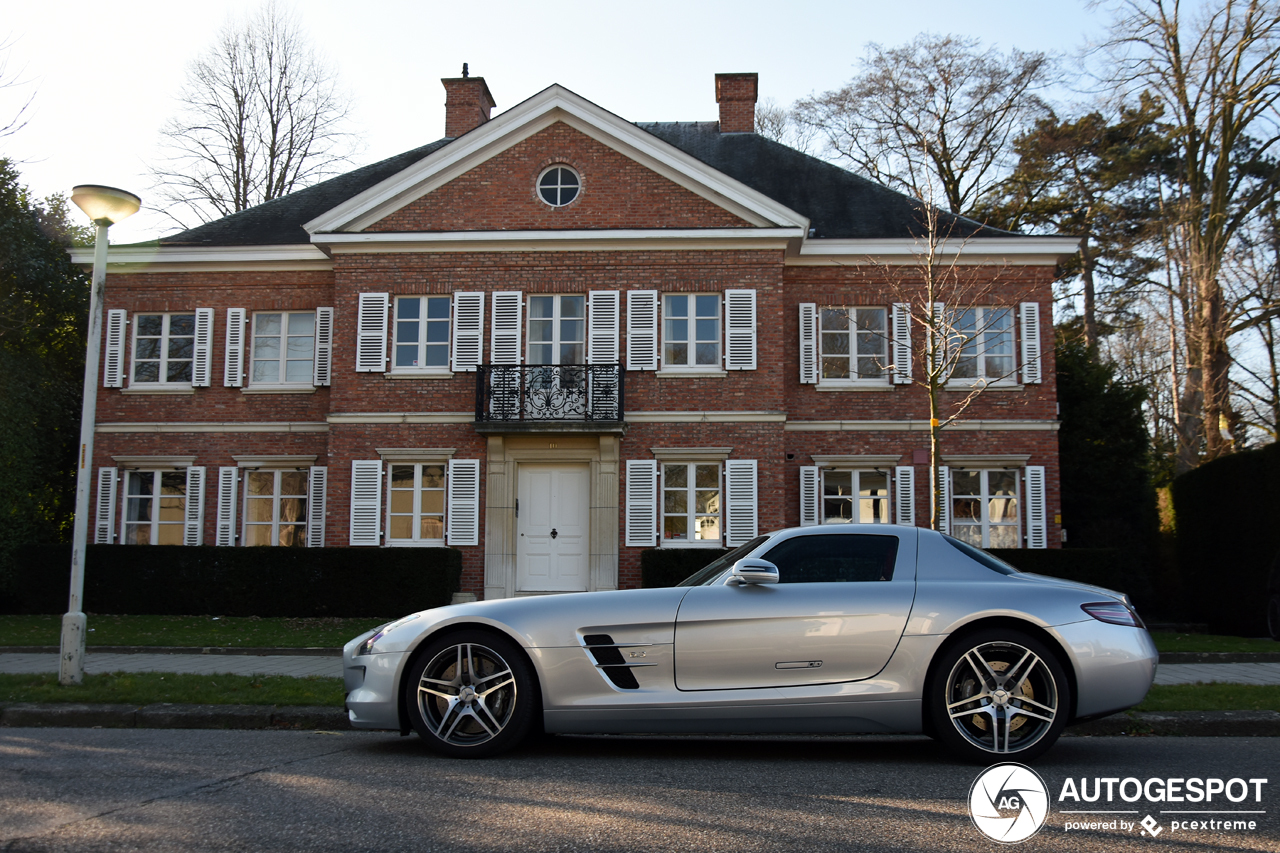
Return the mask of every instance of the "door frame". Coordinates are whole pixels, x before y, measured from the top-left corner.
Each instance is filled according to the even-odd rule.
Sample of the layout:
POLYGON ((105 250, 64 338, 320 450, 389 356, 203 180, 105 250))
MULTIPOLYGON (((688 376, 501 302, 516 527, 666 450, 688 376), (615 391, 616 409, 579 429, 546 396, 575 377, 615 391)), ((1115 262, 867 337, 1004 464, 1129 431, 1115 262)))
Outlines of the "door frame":
POLYGON ((521 463, 585 463, 589 464, 587 591, 617 589, 618 582, 620 490, 619 473, 620 435, 600 433, 563 433, 539 432, 530 434, 488 434, 485 473, 484 598, 489 599, 541 594, 516 592, 516 567, 519 530, 516 515, 519 470, 521 463))

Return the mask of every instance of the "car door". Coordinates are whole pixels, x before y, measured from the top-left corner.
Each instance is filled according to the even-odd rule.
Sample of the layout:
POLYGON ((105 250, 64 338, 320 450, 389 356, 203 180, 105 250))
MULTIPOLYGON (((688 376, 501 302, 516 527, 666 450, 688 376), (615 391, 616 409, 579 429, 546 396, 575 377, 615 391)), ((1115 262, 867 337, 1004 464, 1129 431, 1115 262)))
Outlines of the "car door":
POLYGON ((690 691, 792 686, 860 680, 872 677, 883 668, 896 647, 910 613, 915 591, 916 531, 887 529, 884 533, 857 533, 824 529, 798 532, 773 543, 760 557, 779 566, 779 584, 727 585, 693 587, 683 600, 677 615, 675 635, 675 667, 677 688, 690 691))

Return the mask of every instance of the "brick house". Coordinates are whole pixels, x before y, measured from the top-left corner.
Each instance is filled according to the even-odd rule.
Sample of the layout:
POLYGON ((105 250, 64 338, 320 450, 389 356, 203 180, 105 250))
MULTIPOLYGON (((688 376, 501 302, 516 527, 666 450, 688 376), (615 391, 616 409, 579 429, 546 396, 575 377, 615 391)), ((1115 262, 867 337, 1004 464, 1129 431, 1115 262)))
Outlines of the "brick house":
POLYGON ((111 253, 95 456, 94 540, 98 543, 386 547, 451 546, 463 551, 463 593, 482 597, 637 586, 643 548, 722 548, 782 526, 854 520, 928 524, 931 488, 945 488, 950 533, 990 547, 1051 547, 1059 540, 1057 425, 1051 324, 1051 282, 1073 239, 1013 235, 971 224, 963 262, 993 272, 982 304, 961 307, 981 331, 968 339, 965 377, 953 376, 947 395, 962 395, 976 381, 990 386, 946 435, 941 482, 929 483, 927 400, 908 375, 922 357, 925 332, 907 318, 888 268, 909 263, 918 244, 918 205, 876 184, 754 134, 755 74, 716 75, 720 122, 634 124, 556 85, 490 120, 494 101, 483 78, 445 79, 447 138, 152 244, 117 247, 111 253))

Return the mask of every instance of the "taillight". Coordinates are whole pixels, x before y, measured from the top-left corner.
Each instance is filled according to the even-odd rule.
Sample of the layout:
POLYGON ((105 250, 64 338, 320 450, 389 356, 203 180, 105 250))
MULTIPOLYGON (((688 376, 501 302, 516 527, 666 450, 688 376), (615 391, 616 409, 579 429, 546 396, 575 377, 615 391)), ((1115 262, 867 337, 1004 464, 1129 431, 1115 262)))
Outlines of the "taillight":
POLYGON ((1112 601, 1110 602, 1102 602, 1088 603, 1081 605, 1081 609, 1094 618, 1107 623, 1133 627, 1146 627, 1134 609, 1121 602, 1112 601))

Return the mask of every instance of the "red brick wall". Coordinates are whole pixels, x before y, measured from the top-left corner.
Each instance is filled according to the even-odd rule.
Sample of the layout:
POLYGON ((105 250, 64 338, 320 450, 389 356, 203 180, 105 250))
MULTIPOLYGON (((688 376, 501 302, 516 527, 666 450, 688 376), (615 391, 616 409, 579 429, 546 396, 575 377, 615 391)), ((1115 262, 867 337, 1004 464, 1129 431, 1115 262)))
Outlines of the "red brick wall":
POLYGON ((396 232, 632 228, 692 228, 749 226, 745 221, 559 121, 374 224, 367 230, 396 232), (570 165, 580 176, 581 190, 573 203, 553 209, 537 197, 535 185, 543 169, 556 164, 570 165))

